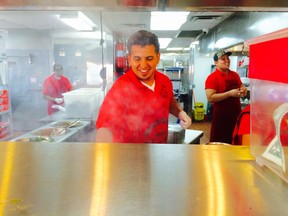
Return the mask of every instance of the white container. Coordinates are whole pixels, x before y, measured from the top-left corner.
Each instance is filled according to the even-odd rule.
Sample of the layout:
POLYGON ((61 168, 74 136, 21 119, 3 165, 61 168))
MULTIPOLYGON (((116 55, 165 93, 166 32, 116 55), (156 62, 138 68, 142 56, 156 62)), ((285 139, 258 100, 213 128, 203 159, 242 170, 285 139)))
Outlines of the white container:
POLYGON ((68 118, 93 119, 94 121, 96 117, 97 117, 99 108, 102 102, 103 98, 103 92, 98 90, 90 89, 82 90, 78 89, 80 90, 75 90, 70 92, 64 93, 63 94, 65 105, 66 113, 68 118))

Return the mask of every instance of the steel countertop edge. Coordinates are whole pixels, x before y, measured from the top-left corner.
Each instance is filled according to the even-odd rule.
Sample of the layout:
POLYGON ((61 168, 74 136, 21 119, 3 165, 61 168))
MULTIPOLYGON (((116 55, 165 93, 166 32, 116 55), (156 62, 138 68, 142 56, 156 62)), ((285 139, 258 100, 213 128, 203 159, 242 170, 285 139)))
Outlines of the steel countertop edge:
POLYGON ((0 175, 1 179, 0 206, 0 215, 10 216, 21 215, 60 215, 64 216, 95 215, 115 215, 119 216, 136 215, 174 215, 285 215, 288 211, 288 192, 287 184, 267 168, 258 166, 248 147, 240 146, 208 145, 151 144, 70 143, 60 143, 30 143, 2 142, 0 146, 0 175))

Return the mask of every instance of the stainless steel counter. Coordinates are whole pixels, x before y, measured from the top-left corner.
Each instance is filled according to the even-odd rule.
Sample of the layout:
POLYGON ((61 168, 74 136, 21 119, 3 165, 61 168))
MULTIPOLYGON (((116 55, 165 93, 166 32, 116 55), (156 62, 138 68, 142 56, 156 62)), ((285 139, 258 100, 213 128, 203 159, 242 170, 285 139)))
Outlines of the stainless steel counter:
POLYGON ((288 189, 287 184, 265 167, 260 167, 256 164, 247 147, 217 145, 135 144, 53 143, 23 143, 3 142, 0 146, 0 215, 7 216, 29 215, 38 216, 131 216, 148 216, 233 215, 285 215, 288 211, 288 189))

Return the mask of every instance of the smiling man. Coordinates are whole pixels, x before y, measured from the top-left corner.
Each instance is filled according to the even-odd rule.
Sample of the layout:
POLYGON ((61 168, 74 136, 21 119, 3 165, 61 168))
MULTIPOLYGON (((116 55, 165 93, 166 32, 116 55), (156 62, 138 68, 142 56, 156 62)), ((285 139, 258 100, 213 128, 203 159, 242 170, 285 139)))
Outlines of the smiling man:
POLYGON ((131 69, 117 80, 107 94, 100 109, 98 118, 96 124, 96 142, 138 143, 167 143, 168 133, 168 121, 169 113, 180 119, 180 125, 186 129, 191 125, 191 119, 182 109, 174 97, 172 84, 169 78, 165 75, 157 71, 156 67, 160 60, 159 44, 158 37, 150 32, 142 30, 135 33, 129 38, 127 46, 129 52, 128 57, 128 61, 131 69))
POLYGON ((230 60, 229 56, 233 53, 222 50, 216 52, 213 58, 216 66, 216 70, 207 77, 205 84, 206 95, 207 99, 211 104, 213 109, 212 116, 212 120, 210 136, 210 142, 220 142, 232 144, 233 131, 238 117, 241 112, 241 107, 240 98, 246 96, 247 92, 246 87, 242 83, 239 76, 236 72, 230 70, 230 60))

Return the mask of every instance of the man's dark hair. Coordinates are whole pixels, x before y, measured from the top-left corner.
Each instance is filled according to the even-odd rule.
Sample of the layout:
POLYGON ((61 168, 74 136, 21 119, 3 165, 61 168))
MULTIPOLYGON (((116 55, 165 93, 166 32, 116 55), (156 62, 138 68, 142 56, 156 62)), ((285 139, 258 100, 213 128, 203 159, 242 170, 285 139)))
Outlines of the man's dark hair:
POLYGON ((155 47, 155 52, 158 53, 159 53, 160 47, 159 40, 158 42, 158 37, 154 34, 145 30, 140 30, 132 34, 128 40, 127 47, 130 54, 131 50, 131 47, 134 45, 139 45, 143 47, 147 45, 154 45, 155 47))

